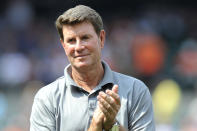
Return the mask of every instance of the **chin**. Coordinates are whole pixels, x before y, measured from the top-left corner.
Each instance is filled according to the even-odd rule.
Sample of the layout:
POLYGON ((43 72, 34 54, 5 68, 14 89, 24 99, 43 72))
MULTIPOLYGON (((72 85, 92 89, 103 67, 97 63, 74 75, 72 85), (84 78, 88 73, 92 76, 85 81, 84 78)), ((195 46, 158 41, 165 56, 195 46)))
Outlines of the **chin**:
POLYGON ((91 62, 87 62, 83 61, 85 62, 78 62, 75 64, 74 64, 76 68, 80 69, 87 68, 88 68, 92 65, 91 62))

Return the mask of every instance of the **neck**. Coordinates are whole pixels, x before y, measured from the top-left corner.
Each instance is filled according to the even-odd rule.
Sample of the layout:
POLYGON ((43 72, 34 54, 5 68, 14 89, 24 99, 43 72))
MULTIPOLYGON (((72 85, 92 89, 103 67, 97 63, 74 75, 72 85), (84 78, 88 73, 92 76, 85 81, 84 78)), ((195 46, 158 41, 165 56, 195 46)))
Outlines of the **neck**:
POLYGON ((95 67, 88 68, 88 70, 84 71, 85 70, 81 71, 76 69, 72 67, 72 77, 75 82, 85 90, 89 92, 90 92, 98 85, 100 81, 103 77, 104 73, 104 70, 102 65, 100 62, 100 64, 93 66, 95 67))

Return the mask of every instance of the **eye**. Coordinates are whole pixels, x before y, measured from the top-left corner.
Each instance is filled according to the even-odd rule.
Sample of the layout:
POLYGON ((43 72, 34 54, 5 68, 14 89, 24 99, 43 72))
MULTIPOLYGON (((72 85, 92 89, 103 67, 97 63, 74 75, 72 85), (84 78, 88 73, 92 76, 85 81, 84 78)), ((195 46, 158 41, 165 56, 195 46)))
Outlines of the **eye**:
POLYGON ((88 40, 89 38, 89 36, 85 35, 83 37, 82 35, 82 40, 88 40))
POLYGON ((67 43, 74 43, 75 41, 75 39, 73 38, 71 38, 67 40, 67 43))

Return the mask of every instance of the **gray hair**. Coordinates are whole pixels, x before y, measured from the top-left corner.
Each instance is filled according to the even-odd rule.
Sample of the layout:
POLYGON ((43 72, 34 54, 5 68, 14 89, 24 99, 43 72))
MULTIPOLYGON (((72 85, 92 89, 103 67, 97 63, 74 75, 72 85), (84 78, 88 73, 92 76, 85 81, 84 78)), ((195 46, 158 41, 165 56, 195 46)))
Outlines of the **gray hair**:
POLYGON ((61 15, 58 17, 55 24, 60 37, 63 41, 63 33, 62 29, 63 25, 72 25, 80 23, 85 21, 89 22, 93 25, 95 32, 96 32, 98 36, 103 28, 103 24, 101 16, 93 9, 87 6, 82 5, 78 5, 77 7, 71 8, 66 11, 61 15))

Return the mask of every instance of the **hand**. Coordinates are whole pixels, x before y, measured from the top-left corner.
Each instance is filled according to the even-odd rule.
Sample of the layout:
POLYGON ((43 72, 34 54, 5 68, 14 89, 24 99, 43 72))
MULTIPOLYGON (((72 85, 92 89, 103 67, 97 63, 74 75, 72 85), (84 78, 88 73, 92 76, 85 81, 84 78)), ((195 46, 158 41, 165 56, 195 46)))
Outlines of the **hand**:
POLYGON ((114 85, 112 89, 113 90, 106 90, 106 93, 102 92, 100 92, 97 98, 98 100, 98 104, 100 109, 104 115, 103 124, 103 128, 106 130, 112 129, 111 128, 115 122, 115 119, 117 114, 119 110, 121 105, 120 100, 120 98, 118 94, 118 86, 116 85, 114 85))
POLYGON ((103 120, 104 116, 102 112, 99 107, 97 107, 93 115, 93 117, 89 128, 88 131, 102 131, 103 128, 102 125, 103 120))

